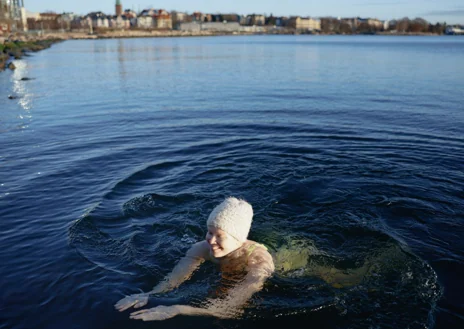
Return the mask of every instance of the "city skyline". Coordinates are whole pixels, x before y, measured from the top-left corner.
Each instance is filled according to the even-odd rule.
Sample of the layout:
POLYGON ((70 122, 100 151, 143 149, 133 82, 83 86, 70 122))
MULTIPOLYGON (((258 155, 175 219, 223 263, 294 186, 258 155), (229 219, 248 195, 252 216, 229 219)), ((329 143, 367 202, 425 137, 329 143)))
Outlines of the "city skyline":
MULTIPOLYGON (((162 0, 158 1, 142 0, 121 0, 123 9, 131 9, 138 11, 147 8, 161 8, 170 11, 174 10, 191 13, 195 11, 211 13, 227 13, 250 14, 254 13, 279 16, 346 17, 369 17, 384 20, 397 19, 405 17, 413 18, 422 17, 431 23, 444 22, 451 24, 464 24, 464 6, 461 1, 453 0, 432 1, 428 0, 344 0, 326 0, 322 2, 295 0, 290 0, 285 3, 277 0, 254 0, 253 2, 240 0, 230 1, 204 0, 191 1, 187 0, 162 0)), ((25 0, 25 6, 28 11, 35 12, 54 11, 58 13, 63 12, 73 12, 77 14, 86 14, 93 11, 101 11, 109 14, 114 13, 116 0, 102 0, 97 2, 88 0, 81 0, 77 2, 63 2, 55 0, 25 0)))

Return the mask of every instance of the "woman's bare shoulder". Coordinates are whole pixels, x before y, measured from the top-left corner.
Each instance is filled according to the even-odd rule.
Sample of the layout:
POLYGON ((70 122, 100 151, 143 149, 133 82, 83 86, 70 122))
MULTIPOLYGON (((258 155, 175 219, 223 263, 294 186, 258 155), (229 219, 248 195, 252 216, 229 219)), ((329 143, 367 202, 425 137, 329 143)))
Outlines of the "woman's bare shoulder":
POLYGON ((209 259, 209 247, 206 241, 204 240, 191 245, 193 246, 187 251, 187 256, 193 257, 197 257, 205 259, 209 259))
POLYGON ((265 246, 256 242, 252 241, 250 241, 255 243, 250 245, 253 247, 252 251, 249 256, 248 260, 248 264, 253 267, 255 267, 266 268, 271 274, 274 270, 274 264, 273 259, 271 255, 265 246))

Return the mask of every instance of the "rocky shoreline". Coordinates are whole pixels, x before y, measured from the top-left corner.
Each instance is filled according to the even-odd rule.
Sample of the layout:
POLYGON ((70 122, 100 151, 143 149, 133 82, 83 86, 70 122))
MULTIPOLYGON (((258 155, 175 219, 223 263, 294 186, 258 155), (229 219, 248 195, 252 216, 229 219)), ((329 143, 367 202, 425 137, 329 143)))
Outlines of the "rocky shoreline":
POLYGON ((49 38, 51 39, 27 40, 23 40, 19 39, 11 40, 4 41, 0 46, 0 72, 8 68, 14 71, 15 66, 11 59, 20 59, 25 56, 31 52, 36 52, 51 47, 51 45, 57 42, 62 41, 62 39, 57 39, 49 38))

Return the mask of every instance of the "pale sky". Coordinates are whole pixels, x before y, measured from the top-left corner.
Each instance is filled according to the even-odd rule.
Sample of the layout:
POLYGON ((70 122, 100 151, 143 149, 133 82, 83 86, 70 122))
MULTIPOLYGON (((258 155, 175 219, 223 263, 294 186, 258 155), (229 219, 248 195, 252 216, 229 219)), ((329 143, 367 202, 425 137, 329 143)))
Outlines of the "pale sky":
MULTIPOLYGON (((344 17, 369 17, 383 20, 403 18, 407 16, 411 18, 421 17, 432 23, 443 22, 450 24, 464 24, 464 0, 321 0, 317 1, 309 0, 181 0, 121 0, 124 9, 133 9, 137 11, 147 8, 174 10, 191 13, 197 11, 208 13, 226 13, 249 14, 255 13, 278 16, 289 16, 293 15, 319 17, 323 16, 344 17)), ((73 12, 77 14, 86 14, 92 11, 102 11, 108 14, 114 14, 114 8, 115 0, 24 0, 26 9, 31 12, 55 11, 59 13, 64 12, 73 12)))

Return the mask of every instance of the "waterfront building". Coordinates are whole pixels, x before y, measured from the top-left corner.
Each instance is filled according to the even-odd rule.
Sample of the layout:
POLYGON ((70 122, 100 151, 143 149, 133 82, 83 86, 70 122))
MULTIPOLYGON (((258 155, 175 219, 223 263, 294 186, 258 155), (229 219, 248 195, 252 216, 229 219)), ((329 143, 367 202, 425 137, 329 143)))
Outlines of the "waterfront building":
POLYGON ((170 14, 166 10, 162 9, 157 10, 153 9, 144 9, 137 18, 137 27, 142 28, 148 29, 152 28, 161 29, 172 29, 172 18, 170 14))
POLYGON ((71 30, 78 31, 89 31, 92 22, 90 18, 89 17, 81 16, 80 17, 76 17, 72 20, 70 24, 71 26, 71 30))
POLYGON ((173 11, 171 13, 172 20, 177 23, 184 22, 189 20, 189 17, 187 13, 180 12, 174 11, 173 11))
POLYGON ((321 20, 317 19, 309 18, 302 18, 298 16, 296 17, 291 17, 287 22, 287 26, 298 30, 317 31, 321 31, 321 20))
POLYGON ((27 20, 28 30, 38 31, 57 30, 62 26, 62 22, 59 22, 59 15, 55 13, 51 12, 45 13, 33 13, 27 15, 27 20))
POLYGON ((109 28, 109 21, 107 15, 106 15, 100 11, 98 12, 94 12, 90 13, 86 16, 91 22, 91 26, 94 28, 109 28))
POLYGON ((211 22, 212 20, 212 18, 210 14, 204 14, 200 12, 194 12, 191 16, 191 20, 194 22, 211 22))
POLYGON ((211 16, 211 22, 222 22, 222 15, 218 14, 213 14, 209 15, 211 16))
POLYGON ((359 18, 359 17, 355 20, 357 20, 357 27, 359 27, 362 25, 367 26, 376 30, 380 30, 384 28, 384 22, 381 21, 377 19, 367 18, 359 18))
POLYGON ((156 14, 156 10, 152 8, 148 9, 145 9, 140 12, 138 16, 152 16, 156 14))
POLYGON ((154 15, 154 19, 153 23, 155 28, 160 29, 172 29, 172 19, 171 15, 166 12, 167 11, 161 12, 160 10, 161 13, 154 15))
POLYGON ((115 12, 116 16, 122 16, 122 5, 120 0, 116 0, 115 8, 115 12))
POLYGON ((369 18, 368 20, 367 18, 367 23, 371 26, 372 26, 377 29, 382 29, 384 26, 384 21, 378 20, 380 19, 375 19, 369 18))
POLYGON ((265 25, 265 16, 263 15, 251 14, 253 15, 248 15, 246 19, 246 25, 250 25, 251 26, 255 25, 257 26, 261 26, 265 25))
POLYGON ((153 17, 150 15, 141 15, 137 17, 137 21, 136 25, 138 28, 142 28, 146 29, 154 27, 153 26, 153 17))
POLYGON ((171 12, 172 27, 176 29, 180 23, 193 21, 192 20, 192 17, 185 13, 174 11, 171 12))
POLYGON ((192 22, 200 22, 204 21, 204 14, 203 14, 200 12, 193 12, 193 14, 191 16, 192 22))
POLYGON ((137 18, 137 13, 134 11, 130 9, 127 9, 125 10, 123 15, 130 19, 135 18, 137 18))
POLYGON ((274 16, 271 14, 270 16, 266 17, 266 20, 265 25, 269 26, 280 27, 284 27, 288 25, 289 18, 284 16, 278 17, 274 16))
POLYGON ((228 23, 231 22, 235 22, 240 24, 242 16, 239 15, 234 13, 229 13, 231 14, 222 14, 222 19, 223 23, 224 21, 228 23))
POLYGON ((341 18, 339 19, 340 23, 343 23, 349 26, 354 32, 359 25, 358 18, 341 18))
POLYGON ((78 17, 76 14, 72 13, 64 13, 60 15, 58 15, 57 19, 58 27, 62 30, 70 30, 72 21, 73 21, 78 17))
POLYGON ((27 15, 27 19, 32 19, 38 21, 36 20, 40 20, 41 16, 40 13, 28 12, 27 15))
POLYGON ((133 27, 137 26, 137 14, 135 11, 128 9, 126 9, 123 14, 123 16, 124 16, 128 19, 130 23, 130 27, 135 26, 133 27))
POLYGON ((129 29, 131 26, 131 22, 129 18, 124 15, 121 15, 117 16, 113 16, 110 22, 110 27, 118 29, 129 29))

